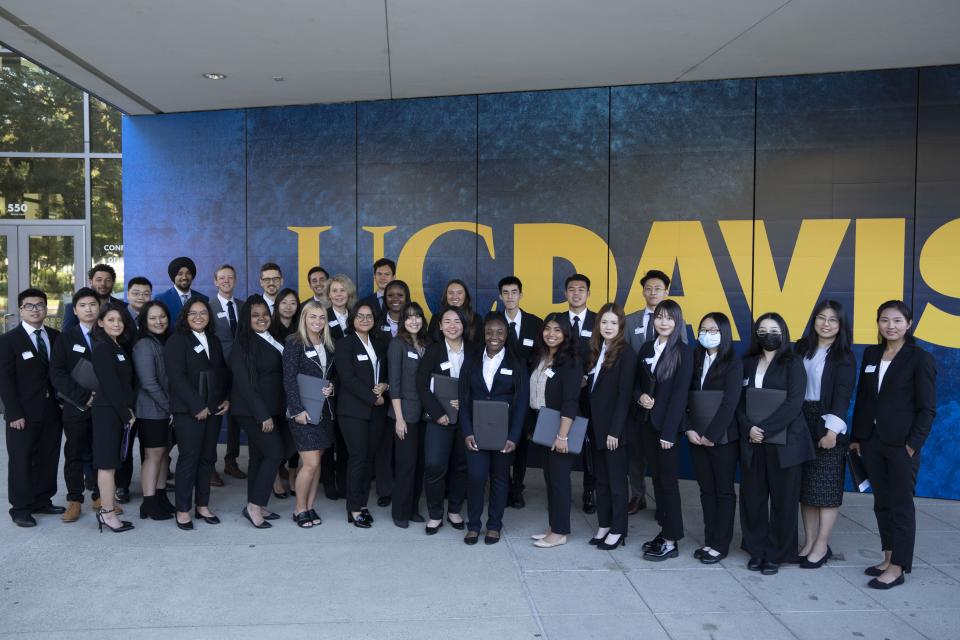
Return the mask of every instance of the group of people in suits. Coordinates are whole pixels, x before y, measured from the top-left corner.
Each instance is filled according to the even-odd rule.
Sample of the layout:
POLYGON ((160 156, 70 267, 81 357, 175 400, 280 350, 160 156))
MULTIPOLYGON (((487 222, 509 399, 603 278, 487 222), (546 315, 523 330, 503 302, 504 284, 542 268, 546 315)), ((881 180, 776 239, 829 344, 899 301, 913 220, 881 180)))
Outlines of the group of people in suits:
POLYGON ((236 270, 224 264, 213 274, 217 295, 210 299, 192 288, 197 268, 189 257, 178 257, 167 268, 174 286, 151 299, 152 284, 142 276, 129 280, 126 303, 112 296, 115 275, 108 265, 96 265, 66 311, 62 334, 45 326, 47 294, 32 288, 18 294, 21 324, 0 337, 0 391, 6 423, 11 517, 18 526, 34 526, 36 514, 60 514, 66 523, 79 519, 85 491, 91 491, 99 527, 122 533, 134 525, 119 517, 128 498, 132 442, 140 441, 142 518, 173 520, 180 529, 193 530, 195 520, 218 524, 210 503, 221 424, 228 428, 224 473, 247 481, 247 501, 241 513, 255 528, 269 528, 279 516, 267 507, 271 497, 296 497, 291 520, 302 529, 322 524, 315 502, 320 483, 329 499, 346 498, 346 521, 363 530, 374 525, 368 503, 372 488, 398 528, 423 522, 427 536, 436 534, 445 522, 464 532, 465 544, 499 542, 506 507, 523 508, 527 459, 539 457, 547 487, 547 527, 533 537, 536 547, 553 548, 569 540, 573 467, 583 468, 582 509, 596 514, 598 527, 589 544, 608 551, 626 544, 629 515, 646 508, 645 478, 649 469, 660 533, 642 545, 645 560, 676 559, 685 530, 678 482, 681 439, 687 439, 700 491, 705 543, 693 555, 707 565, 729 554, 737 508, 736 473, 740 470, 739 515, 748 568, 773 576, 784 562, 817 569, 833 556, 828 542, 842 501, 847 456, 859 456, 872 484, 885 561, 867 570, 873 588, 887 589, 902 583, 912 564, 915 524, 913 493, 922 448, 935 419, 935 368, 932 357, 912 340, 912 312, 902 301, 888 301, 877 310, 878 345, 866 348, 858 374, 849 321, 839 302, 818 302, 800 339, 793 343, 783 317, 771 311, 755 319, 743 357, 735 356, 733 325, 722 312, 708 313, 700 320, 691 346, 681 306, 669 297, 670 277, 656 270, 641 278, 646 308, 627 316, 615 302, 589 310, 590 278, 575 273, 563 283, 567 308, 541 319, 522 309, 522 281, 511 275, 498 282, 501 310, 479 316, 464 280, 452 279, 444 288, 439 310, 429 320, 388 258, 374 263, 376 292, 360 301, 351 278, 314 267, 307 276, 313 296, 304 301, 284 286, 280 266, 268 262, 260 268, 261 293, 235 298, 236 270), (507 405, 503 446, 480 448, 476 427, 483 401, 507 405), (561 415, 554 441, 534 443, 532 431, 546 409, 561 415), (68 507, 54 506, 61 439, 68 507), (167 497, 171 448, 177 448, 174 504, 167 497), (237 466, 242 431, 250 448, 247 472, 237 466), (806 539, 800 547, 796 530, 801 514, 806 539))

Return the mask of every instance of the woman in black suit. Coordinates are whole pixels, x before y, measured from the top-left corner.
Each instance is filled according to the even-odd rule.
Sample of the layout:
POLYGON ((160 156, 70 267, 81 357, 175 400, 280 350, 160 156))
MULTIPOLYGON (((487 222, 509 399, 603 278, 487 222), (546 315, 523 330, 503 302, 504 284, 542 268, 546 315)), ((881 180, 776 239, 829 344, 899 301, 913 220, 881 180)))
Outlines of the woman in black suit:
POLYGON ((821 567, 833 555, 829 545, 830 535, 838 517, 843 495, 845 457, 849 436, 845 421, 854 389, 856 374, 856 360, 851 350, 852 332, 842 305, 834 300, 822 300, 814 308, 803 337, 797 342, 796 351, 803 359, 807 379, 803 411, 815 450, 815 459, 804 464, 802 469, 800 502, 805 535, 804 544, 799 553, 801 568, 812 569, 821 567))
POLYGON ((483 318, 472 309, 472 298, 465 282, 459 279, 451 279, 445 287, 440 309, 431 319, 428 329, 428 334, 433 342, 439 342, 443 341, 443 334, 440 319, 444 312, 449 309, 459 309, 462 313, 464 320, 464 328, 463 335, 466 342, 472 345, 483 345, 483 318))
POLYGON ((888 589, 904 583, 904 574, 911 572, 916 527, 913 497, 921 450, 931 430, 936 413, 936 370, 933 356, 915 344, 912 334, 912 312, 901 300, 883 302, 878 311, 879 345, 868 347, 864 353, 854 409, 852 450, 861 455, 874 492, 874 505, 885 561, 864 571, 873 578, 867 586, 877 589, 888 589))
POLYGON ((269 528, 273 525, 266 521, 277 517, 266 509, 277 469, 289 453, 280 430, 286 427, 283 416, 285 403, 283 380, 283 346, 270 332, 271 318, 268 305, 261 296, 255 294, 248 297, 240 311, 236 338, 230 354, 229 363, 233 382, 231 392, 231 415, 235 417, 248 439, 250 457, 248 471, 247 503, 241 513, 255 528, 269 528))
POLYGON ((589 399, 591 440, 595 447, 594 468, 596 479, 598 531, 590 543, 604 550, 612 550, 624 544, 627 535, 628 463, 625 432, 636 372, 637 356, 625 338, 625 317, 619 304, 607 303, 598 311, 596 324, 590 342, 591 354, 587 384, 589 399))
POLYGON ((426 322, 421 305, 409 301, 401 310, 402 321, 397 334, 390 342, 387 355, 390 398, 389 417, 394 420, 394 459, 395 465, 392 508, 392 515, 395 526, 407 529, 409 521, 420 522, 424 521, 418 510, 423 474, 423 436, 422 406, 416 386, 417 370, 426 348, 426 322))
POLYGON ((529 391, 525 363, 511 350, 507 349, 507 320, 500 312, 490 312, 484 321, 484 337, 485 345, 482 355, 470 359, 459 381, 459 401, 462 408, 459 421, 467 452, 468 480, 468 531, 463 541, 469 545, 476 544, 481 529, 485 494, 488 481, 490 486, 485 544, 492 545, 500 541, 503 515, 507 502, 511 456, 523 431, 523 423, 529 401, 529 391), (509 406, 509 420, 507 438, 502 450, 480 450, 476 441, 473 424, 473 401, 506 402, 509 406))
POLYGON ((656 504, 655 517, 662 531, 653 539, 643 545, 644 560, 659 561, 678 557, 678 542, 683 536, 683 524, 678 480, 679 458, 678 438, 685 422, 685 414, 694 365, 692 350, 685 345, 682 338, 686 330, 681 308, 674 300, 661 301, 654 309, 653 318, 656 337, 643 345, 638 355, 638 382, 641 391, 638 403, 649 412, 641 427, 644 450, 648 452, 647 458, 651 468, 656 504))
POLYGON ((209 510, 210 482, 217 456, 216 449, 222 417, 231 407, 226 388, 222 400, 200 396, 201 373, 206 371, 223 379, 228 378, 221 345, 216 335, 210 307, 206 299, 193 297, 183 306, 177 319, 174 333, 168 338, 164 347, 165 366, 169 383, 170 406, 179 454, 175 472, 176 494, 176 522, 179 529, 190 530, 194 527, 189 513, 194 497, 196 505, 195 517, 215 525, 220 520, 209 510))
POLYGON ((92 406, 92 423, 93 465, 97 472, 98 486, 101 497, 101 507, 97 514, 98 525, 101 532, 104 526, 115 532, 123 532, 134 528, 130 522, 120 520, 114 511, 115 481, 115 470, 121 466, 121 448, 125 429, 131 429, 136 419, 134 412, 135 401, 133 365, 126 351, 119 342, 125 332, 124 314, 115 307, 103 304, 98 315, 97 323, 92 333, 94 341, 91 357, 93 368, 100 386, 99 392, 94 395, 92 406))
POLYGON ((349 323, 349 314, 357 302, 357 295, 356 286, 349 277, 343 274, 337 274, 327 282, 327 298, 330 302, 329 324, 332 338, 335 344, 346 335, 353 331, 349 323))
POLYGON ((802 406, 806 385, 806 376, 801 358, 793 354, 785 321, 778 313, 765 313, 755 321, 749 348, 743 362, 744 392, 737 410, 741 447, 741 473, 740 512, 743 547, 750 555, 748 568, 770 576, 778 573, 779 565, 785 562, 794 562, 797 555, 797 517, 800 488, 801 465, 814 458, 813 448, 802 412, 802 406), (748 387, 785 391, 785 398, 766 418, 751 420, 748 415, 757 416, 756 410, 747 406, 748 387), (779 445, 766 442, 771 438, 777 440, 784 435, 786 444, 779 445))
MULTIPOLYGON (((442 336, 440 341, 428 346, 417 370, 417 390, 426 415, 426 425, 424 431, 424 483, 428 514, 425 530, 427 535, 435 535, 443 523, 445 499, 448 522, 456 529, 461 530, 466 526, 460 512, 466 496, 467 473, 466 452, 464 441, 451 416, 433 391, 432 376, 446 376, 457 378, 471 353, 463 335, 466 316, 461 308, 450 308, 437 315, 442 336)), ((458 411, 462 408, 456 399, 449 405, 458 411)))
POLYGON ((727 556, 733 535, 736 506, 735 477, 739 450, 738 431, 735 413, 740 399, 744 365, 733 353, 731 324, 725 313, 713 312, 704 316, 699 325, 697 346, 694 353, 694 372, 691 382, 691 398, 700 391, 721 392, 722 396, 717 411, 705 426, 690 424, 686 434, 690 443, 691 459, 699 486, 704 526, 704 546, 694 552, 694 557, 706 564, 714 564, 727 556))
POLYGON ((293 516, 294 521, 300 528, 309 528, 321 524, 322 520, 314 508, 318 483, 321 456, 325 450, 333 446, 335 414, 333 403, 335 369, 334 365, 333 344, 327 322, 327 313, 323 304, 311 299, 301 309, 297 331, 288 338, 282 355, 284 388, 286 393, 287 413, 290 417, 290 429, 303 466, 296 478, 296 506, 293 516), (325 380, 329 383, 322 390, 325 399, 319 416, 313 416, 305 409, 301 395, 298 380, 299 374, 325 380))
MULTIPOLYGON (((275 299, 274 308, 270 323, 270 333, 281 345, 285 344, 287 337, 297 332, 299 323, 300 311, 300 302, 297 293, 288 287, 279 291, 275 299)), ((285 498, 294 493, 293 489, 295 485, 300 461, 300 457, 295 449, 293 440, 285 419, 279 429, 284 440, 285 450, 293 451, 289 458, 282 463, 274 480, 273 489, 276 497, 285 498)))
POLYGON ((338 421, 343 432, 349 453, 349 464, 347 472, 347 520, 359 528, 371 528, 374 519, 366 507, 368 499, 377 445, 383 436, 386 413, 385 395, 388 390, 385 353, 376 340, 370 335, 375 325, 376 311, 370 304, 362 303, 352 310, 348 321, 354 332, 342 339, 336 346, 334 359, 340 381, 337 404, 338 421))
POLYGON ((549 548, 565 544, 570 533, 570 508, 572 496, 570 477, 576 456, 569 452, 569 433, 579 409, 579 400, 583 377, 583 367, 578 356, 578 336, 574 336, 569 323, 562 322, 562 313, 553 313, 547 316, 537 337, 531 357, 533 368, 530 378, 529 392, 531 412, 527 415, 530 423, 535 424, 540 410, 545 407, 561 413, 560 431, 551 446, 542 448, 543 469, 548 501, 548 528, 541 534, 533 534, 534 545, 541 548, 549 548))
MULTIPOLYGON (((357 298, 356 287, 350 278, 343 274, 337 274, 327 282, 326 294, 330 305, 328 309, 328 324, 334 346, 346 335, 350 333, 348 319, 350 311, 356 303, 357 298)), ((324 487, 324 493, 328 500, 336 500, 346 495, 346 476, 348 464, 348 452, 339 423, 335 421, 335 433, 336 439, 334 447, 326 449, 321 460, 320 480, 324 487)))

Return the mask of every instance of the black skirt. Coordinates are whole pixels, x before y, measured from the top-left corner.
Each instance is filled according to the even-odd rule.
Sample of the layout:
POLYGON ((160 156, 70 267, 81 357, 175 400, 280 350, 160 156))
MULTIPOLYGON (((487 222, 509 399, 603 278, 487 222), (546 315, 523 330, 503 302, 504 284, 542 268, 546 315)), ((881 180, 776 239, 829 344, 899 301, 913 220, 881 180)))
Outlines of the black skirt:
POLYGON ((138 434, 140 441, 144 448, 165 448, 170 446, 172 428, 169 419, 138 419, 135 424, 138 428, 138 434))
POLYGON ((324 417, 317 426, 312 424, 300 425, 292 420, 288 420, 289 428, 298 452, 325 450, 330 448, 334 445, 335 439, 334 423, 330 418, 324 417))
POLYGON ((831 449, 823 449, 818 446, 822 412, 822 404, 818 401, 804 401, 802 410, 809 428, 816 455, 814 460, 804 463, 802 469, 801 491, 800 500, 802 504, 820 508, 831 508, 840 507, 842 503, 845 467, 845 455, 847 444, 844 439, 838 439, 837 445, 831 449))

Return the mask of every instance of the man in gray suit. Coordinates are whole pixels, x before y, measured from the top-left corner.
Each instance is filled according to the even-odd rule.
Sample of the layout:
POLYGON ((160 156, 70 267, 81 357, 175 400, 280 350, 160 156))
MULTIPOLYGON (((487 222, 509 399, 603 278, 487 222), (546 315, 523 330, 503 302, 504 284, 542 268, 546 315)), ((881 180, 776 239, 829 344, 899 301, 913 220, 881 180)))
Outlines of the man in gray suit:
MULTIPOLYGON (((626 317, 626 336, 634 350, 638 352, 643 344, 655 337, 653 314, 655 307, 669 296, 670 278, 662 271, 650 270, 641 279, 646 307, 626 317)), ((645 475, 646 467, 639 424, 628 431, 629 477, 632 496, 628 504, 628 513, 632 515, 646 508, 645 487, 645 475)), ((637 416, 637 411, 631 411, 632 415, 637 416)), ((645 362, 639 365, 645 367, 645 362)))
MULTIPOLYGON (((210 299, 210 305, 214 315, 215 333, 222 346, 224 358, 228 360, 237 329, 239 314, 245 301, 233 297, 236 281, 236 269, 227 263, 217 269, 214 275, 214 282, 218 293, 210 299)), ((240 429, 235 419, 229 413, 224 417, 227 421, 227 449, 224 460, 224 474, 239 479, 246 479, 246 475, 237 465, 240 443, 240 429)))

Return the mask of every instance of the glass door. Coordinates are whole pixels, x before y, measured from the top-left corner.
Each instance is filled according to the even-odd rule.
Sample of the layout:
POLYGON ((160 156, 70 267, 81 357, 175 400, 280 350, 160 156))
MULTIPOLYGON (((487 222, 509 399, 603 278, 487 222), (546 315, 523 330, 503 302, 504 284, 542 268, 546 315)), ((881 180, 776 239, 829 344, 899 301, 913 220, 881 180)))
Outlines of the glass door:
POLYGON ((17 316, 16 304, 18 272, 16 264, 11 270, 11 257, 16 254, 17 236, 15 227, 0 227, 0 314, 2 314, 2 325, 0 325, 0 331, 5 331, 14 323, 17 316), (9 300, 12 293, 13 301, 9 300))

